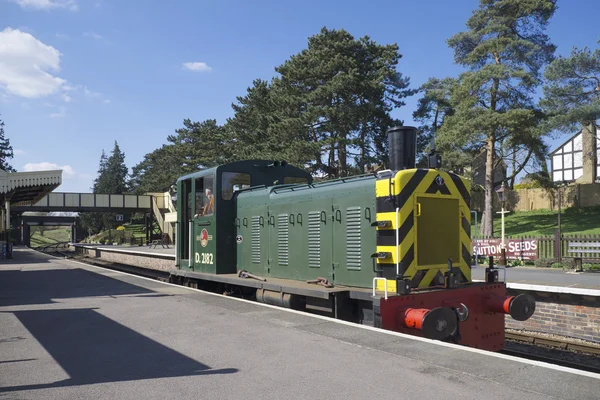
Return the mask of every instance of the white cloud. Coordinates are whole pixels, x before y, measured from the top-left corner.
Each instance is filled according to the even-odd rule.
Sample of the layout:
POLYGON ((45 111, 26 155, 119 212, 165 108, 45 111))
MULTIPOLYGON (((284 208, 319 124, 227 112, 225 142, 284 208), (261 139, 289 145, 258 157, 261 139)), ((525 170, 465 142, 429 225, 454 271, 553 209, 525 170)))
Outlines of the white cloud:
POLYGON ((85 96, 89 98, 96 98, 101 96, 101 93, 93 91, 84 86, 83 89, 85 96))
POLYGON ((34 98, 46 96, 56 92, 67 82, 63 79, 55 76, 47 71, 60 71, 60 54, 58 50, 41 42, 30 34, 17 30, 7 28, 0 32, 0 86, 4 86, 5 91, 11 94, 28 98, 34 98))
POLYGON ((68 178, 75 177, 76 173, 72 167, 68 165, 60 166, 58 164, 47 162, 43 162, 39 163, 28 163, 24 165, 23 170, 26 172, 38 171, 51 170, 63 170, 63 177, 68 178))
POLYGON ((64 93, 62 95, 63 100, 68 103, 69 102, 72 100, 70 96, 68 94, 64 93))
POLYGON ((55 8, 65 8, 75 12, 78 8, 77 1, 75 0, 12 0, 24 9, 43 10, 47 10, 55 8))
POLYGON ((102 40, 104 37, 101 35, 97 33, 93 32, 85 32, 84 35, 86 37, 90 37, 97 40, 102 40))
POLYGON ((24 155, 26 152, 24 150, 18 149, 14 149, 13 151, 14 155, 24 155))
POLYGON ((66 116, 67 114, 67 112, 66 107, 61 106, 60 108, 59 106, 59 110, 60 111, 49 114, 49 117, 52 118, 62 118, 66 116))
POLYGON ((201 62, 185 62, 184 64, 183 62, 183 67, 191 71, 202 72, 208 72, 212 70, 213 69, 206 64, 207 63, 201 62))

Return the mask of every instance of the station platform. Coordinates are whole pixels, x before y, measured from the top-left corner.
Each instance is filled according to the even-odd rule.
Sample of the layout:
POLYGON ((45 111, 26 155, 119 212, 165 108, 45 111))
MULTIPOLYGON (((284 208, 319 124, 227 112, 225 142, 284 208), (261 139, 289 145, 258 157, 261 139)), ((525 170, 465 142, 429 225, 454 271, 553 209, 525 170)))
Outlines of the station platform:
MULTIPOLYGON (((600 272, 589 272, 577 273, 572 271, 568 271, 555 269, 546 269, 530 267, 515 267, 507 269, 506 274, 507 281, 509 289, 522 290, 532 290, 541 289, 538 287, 547 287, 545 291, 551 292, 561 290, 557 288, 572 289, 579 289, 600 290, 600 272)), ((167 249, 160 246, 151 248, 148 246, 111 246, 81 243, 76 245, 82 247, 95 248, 107 251, 141 256, 154 257, 159 257, 166 260, 171 260, 175 261, 175 246, 169 245, 167 249)), ((472 266, 472 279, 477 280, 485 280, 485 267, 479 266, 472 266)), ((567 290, 568 293, 579 294, 586 294, 586 291, 571 290, 567 290)), ((503 278, 503 272, 500 270, 500 277, 503 278)))
POLYGON ((368 398, 386 399, 399 398, 435 399, 444 398, 480 399, 484 392, 486 399, 596 399, 600 385, 600 375, 414 337, 213 294, 49 256, 18 247, 13 260, 0 264, 0 398, 56 399, 105 398, 133 399, 200 398, 328 399, 368 398))

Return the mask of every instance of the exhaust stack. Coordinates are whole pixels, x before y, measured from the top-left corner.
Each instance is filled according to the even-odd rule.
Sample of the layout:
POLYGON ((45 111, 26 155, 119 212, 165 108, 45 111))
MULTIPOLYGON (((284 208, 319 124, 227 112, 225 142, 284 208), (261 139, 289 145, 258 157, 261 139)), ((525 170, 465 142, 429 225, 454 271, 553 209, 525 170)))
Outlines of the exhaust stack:
POLYGON ((388 129, 388 147, 390 164, 390 168, 392 171, 396 171, 415 168, 416 164, 416 142, 417 130, 415 127, 405 126, 399 126, 388 129))

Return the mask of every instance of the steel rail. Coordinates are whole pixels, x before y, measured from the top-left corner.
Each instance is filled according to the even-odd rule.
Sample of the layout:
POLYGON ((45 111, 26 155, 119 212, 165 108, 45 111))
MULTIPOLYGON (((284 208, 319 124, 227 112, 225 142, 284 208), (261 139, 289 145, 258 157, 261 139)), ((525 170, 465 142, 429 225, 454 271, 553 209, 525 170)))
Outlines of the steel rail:
POLYGON ((569 350, 596 355, 600 355, 600 344, 596 345, 581 343, 574 343, 568 339, 552 338, 545 338, 533 334, 510 332, 505 332, 505 338, 530 344, 547 346, 557 348, 563 350, 569 350))

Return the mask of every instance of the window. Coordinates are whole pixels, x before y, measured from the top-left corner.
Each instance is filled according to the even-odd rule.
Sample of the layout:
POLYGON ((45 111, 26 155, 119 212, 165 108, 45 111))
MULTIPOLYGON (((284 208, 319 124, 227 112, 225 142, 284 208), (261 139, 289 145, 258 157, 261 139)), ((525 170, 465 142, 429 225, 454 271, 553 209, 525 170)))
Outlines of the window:
POLYGON ((284 180, 284 184, 304 184, 308 183, 308 179, 303 177, 285 177, 284 180))
POLYGON ((222 200, 230 200, 233 196, 234 192, 247 188, 251 187, 251 178, 250 174, 246 173, 236 172, 223 172, 222 176, 221 187, 222 200))
POLYGON ((195 179, 195 217, 208 216, 214 213, 213 179, 213 177, 208 176, 204 177, 195 179))
POLYGON ((555 155, 553 158, 553 169, 556 170, 562 169, 562 155, 555 155))
MULTIPOLYGON (((553 181, 560 181, 571 182, 580 178, 583 174, 584 155, 583 148, 583 134, 580 132, 572 137, 552 153, 551 159, 552 163, 552 177, 553 181)), ((595 150, 598 152, 598 156, 600 156, 600 149, 598 146, 598 141, 594 141, 595 150)), ((600 167, 600 159, 599 157, 597 167, 600 167)))

